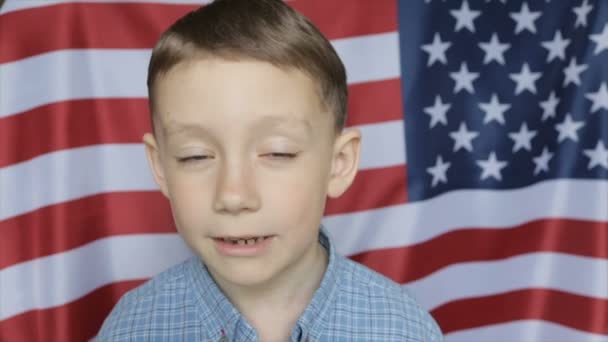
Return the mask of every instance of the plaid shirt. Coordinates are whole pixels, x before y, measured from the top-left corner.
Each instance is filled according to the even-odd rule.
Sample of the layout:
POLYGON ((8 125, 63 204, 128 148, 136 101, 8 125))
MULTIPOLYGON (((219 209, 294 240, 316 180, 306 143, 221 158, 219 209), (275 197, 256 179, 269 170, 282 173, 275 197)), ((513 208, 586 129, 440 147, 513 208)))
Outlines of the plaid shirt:
MULTIPOLYGON (((321 229, 319 241, 328 251, 329 263, 319 288, 292 330, 290 341, 404 341, 433 342, 442 340, 441 332, 432 317, 419 307, 400 285, 363 266, 337 254, 325 231, 321 229)), ((258 341, 255 330, 229 301, 218 287, 199 258, 194 257, 169 269, 148 282, 126 294, 119 302, 105 321, 96 341, 258 341)))

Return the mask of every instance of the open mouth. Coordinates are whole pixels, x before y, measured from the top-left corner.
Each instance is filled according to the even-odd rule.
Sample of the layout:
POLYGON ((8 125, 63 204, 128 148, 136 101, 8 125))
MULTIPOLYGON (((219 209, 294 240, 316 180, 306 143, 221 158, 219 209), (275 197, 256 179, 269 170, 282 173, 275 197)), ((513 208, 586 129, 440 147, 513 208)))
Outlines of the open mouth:
POLYGON ((259 237, 235 238, 231 238, 227 237, 223 238, 217 238, 214 240, 218 240, 228 244, 244 246, 248 245, 251 246, 261 242, 271 237, 272 236, 261 236, 259 237))

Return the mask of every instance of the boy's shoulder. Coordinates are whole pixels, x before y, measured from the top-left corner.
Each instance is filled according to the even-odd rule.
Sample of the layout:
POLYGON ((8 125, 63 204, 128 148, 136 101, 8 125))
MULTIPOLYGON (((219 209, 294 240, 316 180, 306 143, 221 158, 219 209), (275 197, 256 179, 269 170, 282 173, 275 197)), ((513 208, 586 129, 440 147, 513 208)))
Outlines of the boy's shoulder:
POLYGON ((165 331, 187 331, 191 334, 199 335, 197 322, 200 318, 196 309, 196 305, 189 289, 186 275, 190 264, 196 261, 193 257, 164 271, 148 281, 124 294, 104 322, 95 341, 130 341, 136 339, 147 340, 165 331), (176 312, 180 312, 180 321, 175 321, 171 319, 176 312), (180 327, 173 327, 176 323, 180 327))
MULTIPOLYGON (((336 309, 338 320, 346 318, 352 322, 357 322, 356 329, 360 329, 362 333, 372 333, 377 328, 384 332, 389 331, 394 334, 390 340, 424 341, 442 341, 441 331, 435 321, 426 310, 422 309, 409 293, 405 287, 378 273, 356 262, 344 257, 340 257, 341 261, 338 270, 339 293, 336 302, 336 309)), ((341 325, 339 321, 334 323, 341 325)))

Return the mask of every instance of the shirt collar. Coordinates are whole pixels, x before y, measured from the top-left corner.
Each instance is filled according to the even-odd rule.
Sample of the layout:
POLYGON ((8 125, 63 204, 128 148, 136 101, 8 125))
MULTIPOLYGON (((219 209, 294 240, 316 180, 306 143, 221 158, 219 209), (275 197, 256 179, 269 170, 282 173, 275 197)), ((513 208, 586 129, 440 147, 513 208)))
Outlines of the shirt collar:
MULTIPOLYGON (((244 318, 232 304, 217 285, 200 258, 194 258, 188 265, 190 269, 187 273, 191 275, 190 283, 194 285, 194 295, 199 307, 203 308, 201 320, 205 326, 209 339, 217 341, 227 334, 233 335, 237 330, 248 335, 254 332, 248 323, 249 329, 243 324, 239 324, 244 318)), ((328 264, 319 287, 315 292, 311 301, 305 310, 300 316, 292 331, 292 338, 296 335, 301 336, 302 340, 316 339, 322 330, 322 326, 326 320, 325 318, 333 302, 337 296, 339 259, 334 245, 330 239, 325 228, 321 226, 319 233, 319 241, 326 250, 328 255, 328 264)))

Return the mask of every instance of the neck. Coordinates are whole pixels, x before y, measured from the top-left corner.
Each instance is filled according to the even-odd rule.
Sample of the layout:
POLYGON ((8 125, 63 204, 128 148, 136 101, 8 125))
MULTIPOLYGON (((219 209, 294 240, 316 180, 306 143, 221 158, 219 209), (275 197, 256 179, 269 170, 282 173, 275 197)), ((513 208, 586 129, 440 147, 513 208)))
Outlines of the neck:
POLYGON ((265 322, 277 323, 277 319, 281 321, 284 326, 289 324, 290 329, 311 301, 315 291, 318 289, 326 269, 328 261, 328 254, 318 241, 313 249, 300 258, 296 264, 292 265, 264 283, 253 286, 241 286, 216 278, 216 281, 225 294, 246 319, 259 331, 261 326, 269 325, 265 322))

